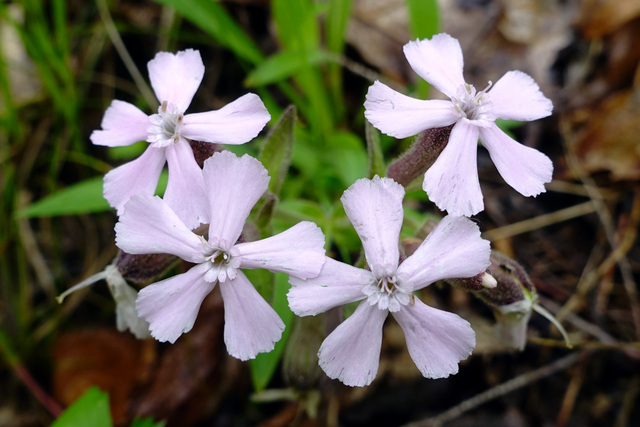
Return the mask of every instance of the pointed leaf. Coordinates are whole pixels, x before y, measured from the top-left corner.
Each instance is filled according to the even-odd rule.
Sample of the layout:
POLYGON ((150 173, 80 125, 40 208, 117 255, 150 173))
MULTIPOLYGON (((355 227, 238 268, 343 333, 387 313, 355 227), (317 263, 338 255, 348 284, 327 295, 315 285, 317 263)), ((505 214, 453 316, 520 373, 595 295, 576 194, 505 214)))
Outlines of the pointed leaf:
POLYGON ((257 66, 254 69, 246 78, 245 83, 248 86, 263 86, 281 81, 297 75, 300 71, 312 66, 321 64, 330 60, 330 55, 326 52, 319 50, 312 50, 308 51, 282 51, 274 54, 257 66))
POLYGON ((91 387, 88 391, 63 412, 63 413, 58 419, 54 421, 51 427, 73 427, 81 425, 87 427, 112 427, 113 425, 109 407, 109 395, 96 387, 91 387))
POLYGON ((372 178, 376 175, 383 177, 386 175, 386 171, 380 136, 380 132, 371 125, 370 121, 365 121, 365 130, 369 163, 368 168, 368 178, 372 178))
POLYGON ((225 9, 220 3, 209 0, 158 0, 159 3, 169 5, 193 23, 212 36, 221 44, 229 48, 238 56, 255 64, 262 61, 263 56, 259 49, 256 45, 229 15, 225 9))
MULTIPOLYGON (((103 196, 103 177, 99 176, 72 185, 43 198, 22 209, 17 212, 17 218, 25 218, 48 217, 67 215, 75 215, 112 210, 103 196)), ((167 173, 165 171, 161 174, 156 194, 163 194, 167 181, 167 173)))
POLYGON ((268 135, 262 148, 259 159, 268 171, 271 178, 268 189, 275 195, 278 196, 289 167, 293 150, 294 136, 294 130, 297 120, 297 114, 295 106, 291 105, 282 114, 280 118, 268 135))

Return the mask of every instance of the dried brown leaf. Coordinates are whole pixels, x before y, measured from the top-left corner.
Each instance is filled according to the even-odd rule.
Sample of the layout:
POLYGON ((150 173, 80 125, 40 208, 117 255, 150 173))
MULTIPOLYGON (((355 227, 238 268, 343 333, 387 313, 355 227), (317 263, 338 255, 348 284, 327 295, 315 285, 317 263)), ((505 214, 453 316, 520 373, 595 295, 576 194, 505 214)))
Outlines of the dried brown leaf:
POLYGON ((582 31, 584 37, 590 40, 600 38, 615 31, 624 24, 640 16, 640 2, 632 0, 584 0, 582 3, 581 13, 576 26, 582 31))
POLYGON ((128 421, 129 403, 133 389, 148 377, 150 365, 155 357, 154 343, 150 341, 138 341, 133 336, 108 329, 69 332, 61 336, 55 344, 54 352, 53 392, 56 399, 64 405, 69 405, 77 399, 91 386, 96 386, 109 394, 110 403, 113 420, 116 425, 123 425, 128 421))
POLYGON ((582 165, 588 173, 605 170, 610 171, 614 179, 621 180, 634 180, 640 178, 640 144, 638 144, 638 136, 640 132, 640 90, 627 90, 609 96, 602 104, 585 116, 586 121, 585 128, 577 137, 575 151, 582 161, 582 165))

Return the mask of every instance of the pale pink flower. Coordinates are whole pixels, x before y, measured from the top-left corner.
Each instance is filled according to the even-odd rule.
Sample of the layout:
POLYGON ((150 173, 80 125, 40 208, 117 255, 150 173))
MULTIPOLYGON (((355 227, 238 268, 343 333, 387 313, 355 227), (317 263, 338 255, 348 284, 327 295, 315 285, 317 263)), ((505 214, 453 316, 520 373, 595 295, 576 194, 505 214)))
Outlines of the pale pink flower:
POLYGON ((191 330, 203 299, 219 284, 224 303, 225 319, 224 338, 229 354, 242 360, 254 358, 258 353, 271 351, 281 336, 284 326, 282 320, 251 284, 242 269, 264 268, 274 272, 282 272, 302 278, 309 278, 317 276, 324 261, 324 237, 318 226, 310 222, 301 222, 281 233, 259 241, 238 243, 245 222, 252 208, 267 188, 270 179, 261 163, 248 155, 239 158, 231 152, 226 151, 215 154, 205 162, 203 173, 206 192, 205 202, 211 219, 207 239, 192 232, 162 199, 144 193, 131 198, 115 227, 117 246, 128 253, 137 254, 164 253, 172 254, 196 265, 186 272, 145 287, 140 291, 136 304, 137 313, 149 322, 152 336, 161 341, 174 342, 182 333, 191 330))
POLYGON ((204 67, 200 54, 197 50, 188 49, 175 54, 160 52, 147 64, 151 84, 160 103, 158 113, 149 116, 130 103, 114 100, 106 111, 101 124, 102 130, 93 131, 90 138, 94 144, 116 147, 129 145, 145 140, 151 144, 139 158, 112 170, 104 177, 104 196, 112 207, 117 208, 119 216, 130 197, 140 193, 153 194, 157 186, 160 174, 167 161, 169 168, 169 178, 164 198, 189 228, 195 228, 201 223, 207 223, 206 207, 202 202, 203 183, 201 170, 197 164, 187 139, 213 143, 234 144, 243 144, 256 137, 270 119, 270 115, 257 94, 247 94, 218 110, 202 113, 184 114, 203 78, 204 67))
POLYGON ((427 306, 414 296, 413 292, 441 279, 474 276, 484 271, 489 266, 490 242, 481 239, 478 227, 465 217, 446 216, 436 227, 413 254, 400 264, 399 235, 403 220, 402 200, 404 196, 404 188, 391 179, 376 177, 372 180, 364 179, 356 181, 343 195, 342 202, 349 218, 361 239, 369 269, 361 269, 327 258, 319 276, 310 279, 290 278, 292 286, 288 294, 289 303, 293 312, 300 316, 315 315, 341 305, 364 299, 352 314, 325 339, 318 352, 319 364, 329 377, 337 379, 350 386, 362 386, 370 384, 376 375, 380 356, 383 324, 390 311, 404 332, 409 353, 423 375, 428 378, 442 378, 458 372, 458 362, 470 355, 475 345, 475 335, 468 322, 454 314, 427 306))
POLYGON ((552 113, 552 102, 541 93, 538 86, 530 76, 520 71, 510 71, 494 84, 490 82, 484 90, 478 91, 463 79, 463 57, 459 42, 448 34, 439 34, 430 39, 412 41, 404 46, 404 53, 410 65, 417 74, 451 99, 449 100, 420 100, 411 98, 397 92, 377 81, 370 87, 366 97, 365 116, 373 125, 384 133, 397 138, 403 138, 415 135, 427 129, 444 127, 454 124, 447 146, 425 174, 423 188, 436 205, 450 214, 470 216, 482 211, 484 207, 477 171, 477 144, 478 138, 488 151, 497 169, 508 184, 525 196, 535 196, 545 191, 544 184, 551 181, 553 168, 550 158, 536 150, 520 144, 501 131, 494 122, 498 119, 529 121, 548 116, 552 113))

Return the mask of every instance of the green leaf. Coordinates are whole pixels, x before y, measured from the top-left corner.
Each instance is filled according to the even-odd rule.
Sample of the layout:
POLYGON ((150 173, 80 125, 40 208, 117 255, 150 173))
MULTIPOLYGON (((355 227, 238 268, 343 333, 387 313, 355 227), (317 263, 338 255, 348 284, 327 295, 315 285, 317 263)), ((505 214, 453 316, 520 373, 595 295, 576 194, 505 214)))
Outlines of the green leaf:
POLYGON ((368 155, 368 176, 370 179, 377 175, 383 178, 386 174, 386 170, 383 153, 381 145, 381 140, 379 131, 372 126, 369 121, 365 121, 365 130, 368 155))
POLYGON ((161 421, 157 422, 153 422, 155 421, 150 417, 146 418, 138 418, 134 419, 134 420, 130 427, 164 427, 165 423, 161 421))
MULTIPOLYGON (((273 0, 271 3, 273 20, 275 22, 280 42, 286 51, 297 52, 306 52, 319 50, 320 42, 320 32, 314 3, 310 0, 273 0)), ((295 74, 294 79, 305 95, 311 110, 305 117, 310 124, 312 131, 318 139, 328 136, 332 132, 334 125, 334 109, 331 104, 320 70, 313 67, 307 58, 307 64, 295 74)))
POLYGON ((265 389, 272 377, 283 354, 288 338, 290 334, 294 316, 289 308, 286 295, 289 289, 288 276, 283 273, 276 273, 273 307, 285 324, 285 328, 281 339, 275 345, 274 350, 268 353, 261 353, 254 359, 250 361, 251 375, 255 391, 260 391, 265 389))
MULTIPOLYGON (((439 13, 437 0, 406 0, 409 11, 409 21, 411 34, 413 39, 417 38, 420 39, 430 38, 439 32, 439 13)), ((418 85, 418 96, 422 98, 426 96, 429 90, 429 84, 420 78, 418 85)))
POLYGON ((75 427, 79 426, 88 427, 113 427, 109 406, 109 395, 96 387, 92 387, 70 406, 63 413, 58 419, 54 421, 51 427, 75 427))
POLYGON ((412 37, 421 39, 430 38, 439 32, 439 13, 437 0, 406 0, 409 11, 409 21, 412 37))
POLYGON ((317 48, 320 40, 319 35, 319 28, 312 0, 273 0, 271 3, 273 19, 276 25, 280 40, 282 44, 287 50, 298 51, 302 51, 317 48))
POLYGON ((263 58, 262 53, 251 39, 236 23, 229 15, 225 9, 218 2, 210 0, 156 0, 157 2, 171 6, 178 12, 210 35, 222 45, 230 49, 238 56, 255 64, 261 62, 263 58))
POLYGON ((327 46, 330 51, 341 54, 343 52, 345 44, 345 34, 352 6, 352 0, 331 0, 329 5, 327 23, 327 46))
POLYGON ((306 68, 326 62, 330 60, 330 55, 323 51, 316 49, 305 51, 282 51, 271 56, 259 65, 255 67, 253 71, 249 73, 245 81, 246 86, 261 86, 278 82, 294 76, 302 70, 306 68))
POLYGON ((278 196, 291 162, 294 140, 294 130, 297 120, 297 114, 295 106, 290 105, 282 114, 279 120, 271 130, 266 139, 262 148, 259 159, 268 171, 271 178, 268 189, 275 195, 278 196))
POLYGON ((333 133, 328 141, 331 147, 327 153, 329 157, 327 163, 334 167, 334 174, 339 178, 346 189, 358 179, 366 177, 367 173, 368 161, 364 145, 361 140, 352 133, 344 132, 333 133))
MULTIPOLYGON (((331 0, 329 3, 328 13, 326 21, 327 49, 331 52, 338 55, 343 55, 346 41, 345 35, 351 12, 352 4, 352 0, 331 0)), ((342 69, 341 65, 331 63, 328 68, 329 84, 333 99, 333 103, 336 109, 336 117, 342 118, 345 114, 345 110, 343 90, 342 69)))
POLYGON ((46 197, 17 212, 17 218, 49 217, 54 216, 83 214, 91 212, 97 212, 106 211, 111 209, 109 205, 102 195, 103 185, 103 176, 98 176, 70 186, 46 197))
MULTIPOLYGON (((40 200, 17 212, 17 218, 51 217, 65 215, 74 215, 106 211, 112 209, 103 197, 103 176, 98 176, 67 187, 40 200)), ((168 176, 165 170, 160 177, 156 194, 163 194, 165 190, 168 176)))

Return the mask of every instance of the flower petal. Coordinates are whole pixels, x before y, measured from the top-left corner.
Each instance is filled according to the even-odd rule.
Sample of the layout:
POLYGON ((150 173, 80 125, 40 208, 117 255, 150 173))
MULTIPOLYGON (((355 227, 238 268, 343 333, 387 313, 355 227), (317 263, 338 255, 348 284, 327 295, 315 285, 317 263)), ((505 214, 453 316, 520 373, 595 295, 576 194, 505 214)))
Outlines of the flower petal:
POLYGON ((247 155, 240 158, 228 151, 215 153, 205 161, 203 172, 205 189, 208 200, 210 217, 209 238, 210 243, 223 245, 222 249, 229 250, 240 236, 245 222, 252 208, 266 190, 270 179, 267 171, 261 163, 256 159, 247 155))
POLYGON ((452 278, 462 278, 471 277, 485 271, 490 264, 490 243, 480 237, 480 231, 477 225, 467 218, 463 217, 448 215, 435 227, 415 252, 400 265, 397 272, 398 281, 405 287, 412 291, 422 288, 438 280, 452 278))
POLYGON ((102 130, 97 130, 93 131, 90 137, 93 144, 113 147, 130 145, 147 139, 147 128, 149 125, 149 117, 134 105, 123 101, 113 100, 105 112, 101 124, 102 130))
POLYGON ((262 240, 238 244, 233 248, 240 258, 240 268, 264 268, 274 272, 283 272, 293 276, 305 279, 315 277, 319 274, 325 261, 324 236, 320 228, 314 223, 307 221, 303 221, 288 229, 283 232, 262 240))
POLYGON ((166 52, 161 52, 157 53, 153 60, 148 62, 148 67, 150 82, 160 103, 166 101, 175 105, 179 112, 183 113, 189 105, 202 80, 204 73, 204 65, 198 50, 188 49, 174 54, 166 52))
POLYGON ((256 137, 270 119, 269 113, 258 95, 249 93, 228 104, 219 110, 201 113, 189 114, 184 116, 181 133, 185 137, 192 140, 228 144, 243 144, 256 137))
POLYGON ((128 284, 114 265, 108 265, 105 269, 106 276, 105 278, 110 291, 116 304, 116 315, 117 329, 122 332, 128 329, 139 339, 144 339, 150 337, 149 325, 147 321, 139 317, 135 309, 135 302, 139 293, 128 284))
POLYGON ((406 57, 410 65, 415 72, 425 80, 447 96, 451 97, 456 94, 457 89, 465 83, 463 75, 463 57, 461 48, 458 40, 445 33, 441 33, 433 36, 431 40, 427 39, 412 41, 406 44, 403 49, 406 57))
POLYGON ((165 153, 164 149, 158 149, 154 147, 148 147, 141 156, 134 160, 109 171, 104 178, 103 196, 111 206, 117 209, 118 215, 122 214, 126 202, 133 196, 141 193, 152 194, 155 192, 161 172, 166 161, 165 153))
POLYGON ((215 287, 215 283, 209 283, 204 280, 204 274, 210 267, 205 263, 195 266, 186 272, 150 285, 140 290, 136 304, 136 309, 140 317, 146 319, 149 323, 152 336, 162 342, 167 341, 174 343, 182 333, 190 331, 194 324, 201 305, 204 299, 215 287))
POLYGON ((164 194, 164 200, 182 220, 187 227, 191 229, 197 228, 202 223, 208 223, 208 208, 205 196, 203 174, 195 159, 193 151, 187 141, 182 138, 177 142, 165 148, 169 172, 167 187, 164 194))
POLYGON ((220 288, 224 302, 225 319, 224 340, 229 354, 241 360, 254 359, 258 353, 271 351, 280 339, 285 326, 279 316, 254 288, 244 273, 238 271, 237 278, 220 283, 220 288))
POLYGON ((504 180, 517 191, 526 196, 535 196, 546 191, 544 184, 552 181, 553 164, 547 156, 537 150, 519 143, 508 136, 493 123, 492 127, 480 129, 480 138, 483 145, 489 152, 491 158, 504 180))
POLYGON ((141 194, 132 198, 127 204, 124 212, 115 227, 116 235, 116 245, 125 252, 132 254, 148 254, 165 253, 175 255, 187 261, 194 263, 200 263, 206 261, 203 252, 203 243, 194 233, 189 230, 165 202, 157 196, 153 196, 146 194, 141 194))
POLYGON ((393 314, 405 334, 406 342, 409 353, 421 373, 427 378, 444 378, 457 373, 459 362, 467 358, 472 352, 476 344, 474 332, 467 321, 454 314, 430 307, 416 299, 415 304, 403 306, 401 310, 393 314))
POLYGON ((477 127, 472 125, 465 119, 458 122, 452 129, 449 142, 433 165, 426 171, 423 187, 430 199, 442 210, 446 210, 449 214, 471 216, 483 210, 483 198, 479 183, 477 169, 477 144, 479 131, 477 127))
POLYGON ((377 374, 379 363, 382 339, 382 328, 388 312, 364 302, 359 304, 354 313, 334 330, 323 342, 318 353, 319 363, 321 367, 330 378, 337 379, 349 386, 365 386, 370 384, 377 374))
POLYGON ((491 103, 491 109, 496 118, 513 120, 526 121, 536 120, 551 115, 553 108, 552 102, 542 94, 539 87, 532 77, 520 71, 509 71, 499 80, 495 84, 488 93, 491 103))
POLYGON ((450 101, 438 100, 419 100, 404 95, 377 81, 369 89, 366 96, 365 109, 365 116, 373 126, 388 135, 398 138, 404 138, 415 135, 427 129, 447 126, 455 122, 459 117, 450 101))
POLYGON ((332 308, 360 300, 367 296, 361 290, 367 285, 375 280, 371 272, 340 262, 327 257, 318 277, 307 279, 290 278, 291 287, 287 295, 290 308, 296 315, 301 316, 315 315, 326 311, 332 308))
POLYGON ((341 198, 345 211, 361 240, 369 266, 374 275, 379 278, 393 274, 398 266, 399 258, 398 240, 404 216, 402 202, 405 193, 403 187, 390 178, 382 178, 375 176, 372 180, 366 179, 361 179, 357 181, 346 190, 341 198))

